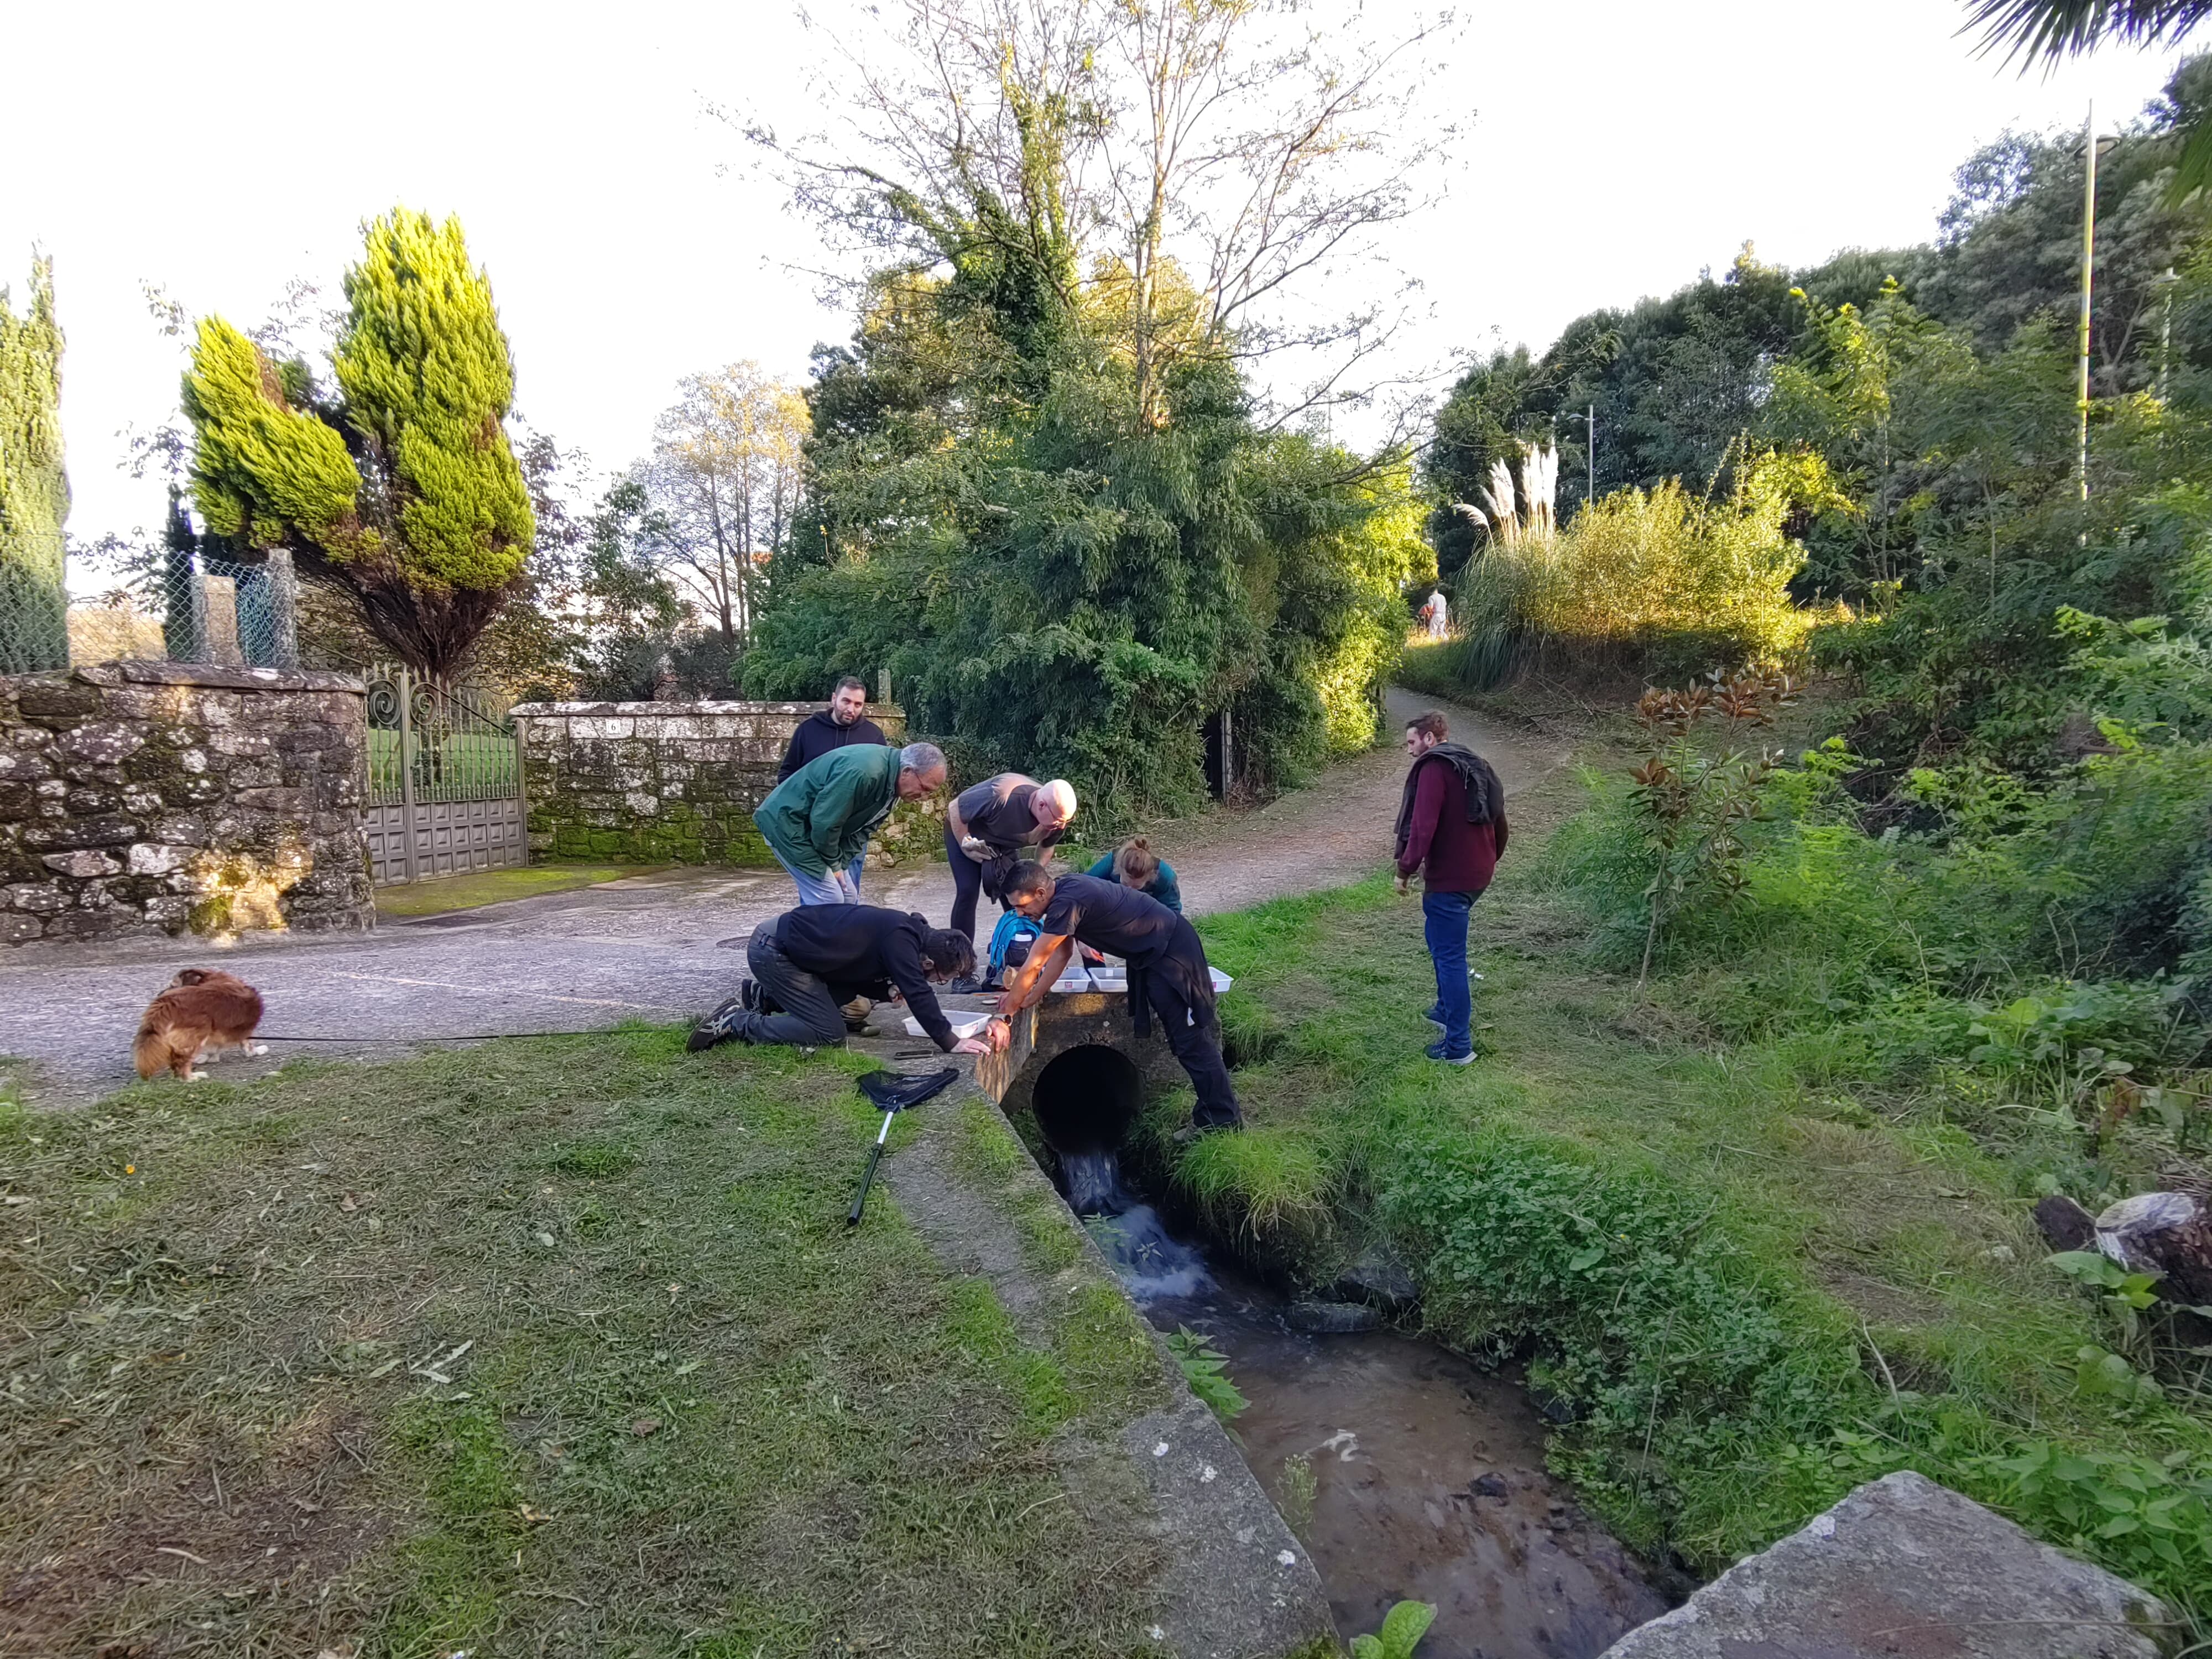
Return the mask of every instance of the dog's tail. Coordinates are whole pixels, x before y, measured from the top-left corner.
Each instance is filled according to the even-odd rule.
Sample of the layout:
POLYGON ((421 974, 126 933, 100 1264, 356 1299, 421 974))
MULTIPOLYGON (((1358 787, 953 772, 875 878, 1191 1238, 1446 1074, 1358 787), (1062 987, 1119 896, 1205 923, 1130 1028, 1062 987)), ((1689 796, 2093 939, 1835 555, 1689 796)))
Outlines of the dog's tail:
POLYGON ((133 1058, 137 1075, 143 1079, 150 1079, 171 1065, 171 1056, 166 1032, 148 1019, 139 1029, 134 1043, 133 1058))

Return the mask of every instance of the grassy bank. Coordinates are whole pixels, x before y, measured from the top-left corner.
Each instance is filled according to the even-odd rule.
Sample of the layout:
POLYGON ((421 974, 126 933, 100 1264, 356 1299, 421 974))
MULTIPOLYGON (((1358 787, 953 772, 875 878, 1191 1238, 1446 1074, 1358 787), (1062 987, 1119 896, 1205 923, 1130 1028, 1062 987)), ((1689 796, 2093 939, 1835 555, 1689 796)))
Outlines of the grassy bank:
POLYGON ((876 1119, 850 1085, 857 1060, 723 1051, 687 1058, 678 1034, 640 1029, 591 1040, 503 1043, 377 1067, 295 1067, 258 1085, 143 1086, 69 1115, 0 1105, 0 1413, 1 1651, 37 1655, 450 1654, 1122 1654, 1140 1648, 1148 1542, 1067 1478, 1068 1438, 1109 1437, 1162 1389, 1150 1340, 1119 1299, 1073 1298, 1043 1343, 1025 1342, 984 1280, 948 1277, 887 1200, 850 1235, 842 1219, 876 1119))
POLYGON ((1528 1358, 1539 1390, 1574 1419, 1553 1440, 1553 1460, 1626 1538, 1710 1572, 1791 1528, 1863 1479, 1909 1465, 1967 1492, 2201 1613, 2212 1563, 2212 1419, 2202 1398, 2099 1393, 2076 1356, 2116 1340, 2114 1320, 2048 1265, 2028 1216, 2039 1168, 2033 1121, 1979 1136, 1929 1104, 1809 1073, 1786 1040, 1722 1043, 1695 1015, 1701 981, 1661 981, 1651 994, 1587 965, 1588 918, 1536 879, 1547 822, 1572 801, 1522 801, 1512 854, 1474 916, 1478 1038, 1493 1052, 1466 1071, 1423 1060, 1432 987, 1415 900, 1396 898, 1382 881, 1204 921, 1210 952, 1239 982, 1223 1008, 1254 1129, 1176 1152, 1171 1106, 1154 1115, 1152 1155, 1219 1231, 1322 1279, 1370 1232, 1388 1236, 1422 1280, 1431 1330, 1476 1356, 1528 1358))

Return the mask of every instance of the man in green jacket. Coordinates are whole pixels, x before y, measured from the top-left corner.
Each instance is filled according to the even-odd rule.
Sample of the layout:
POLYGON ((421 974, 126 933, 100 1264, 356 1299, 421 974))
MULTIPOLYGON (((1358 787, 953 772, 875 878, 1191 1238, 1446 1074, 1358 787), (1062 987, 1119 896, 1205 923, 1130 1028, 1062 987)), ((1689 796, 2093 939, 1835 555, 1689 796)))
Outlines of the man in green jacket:
POLYGON ((769 848, 796 883, 802 905, 858 902, 867 841, 900 799, 919 799, 943 787, 948 767, 941 750, 926 742, 900 747, 853 745, 836 749, 804 765, 777 787, 755 811, 754 819, 769 848))

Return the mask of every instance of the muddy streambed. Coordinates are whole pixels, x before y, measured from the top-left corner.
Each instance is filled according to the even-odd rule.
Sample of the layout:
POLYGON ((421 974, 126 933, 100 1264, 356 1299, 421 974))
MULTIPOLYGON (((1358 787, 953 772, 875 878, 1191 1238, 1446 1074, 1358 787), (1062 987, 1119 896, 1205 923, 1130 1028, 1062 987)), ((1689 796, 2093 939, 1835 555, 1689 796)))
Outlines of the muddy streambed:
POLYGON ((1121 1190, 1109 1155, 1062 1155, 1062 1183, 1089 1212, 1084 1223, 1156 1328, 1198 1331, 1228 1360, 1228 1376, 1251 1403, 1231 1424, 1249 1463, 1312 1553, 1342 1636, 1374 1631, 1398 1599, 1433 1602, 1438 1617, 1420 1649, 1422 1659, 1589 1659, 1669 1605, 1636 1558, 1580 1510, 1569 1490, 1543 1469, 1543 1425, 1520 1385, 1434 1346, 1390 1330, 1316 1335, 1291 1328, 1283 1297, 1174 1236, 1154 1210, 1121 1190))

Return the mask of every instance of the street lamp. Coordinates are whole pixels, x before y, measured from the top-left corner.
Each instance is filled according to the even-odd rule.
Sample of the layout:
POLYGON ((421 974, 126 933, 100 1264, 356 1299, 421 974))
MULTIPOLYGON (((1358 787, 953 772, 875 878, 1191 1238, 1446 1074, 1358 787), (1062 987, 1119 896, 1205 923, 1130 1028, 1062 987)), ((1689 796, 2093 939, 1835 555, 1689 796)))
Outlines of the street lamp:
POLYGON ((1596 432, 1594 400, 1584 411, 1555 411, 1553 416, 1555 425, 1579 414, 1586 420, 1586 506, 1593 504, 1595 498, 1595 479, 1596 452, 1596 432))

